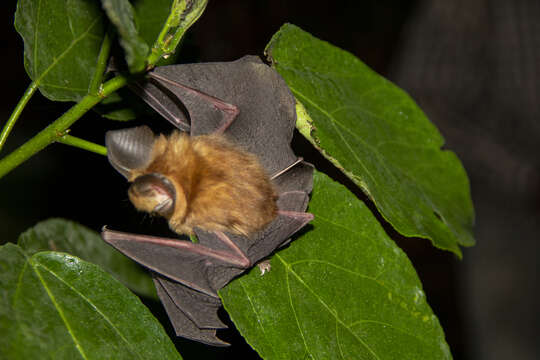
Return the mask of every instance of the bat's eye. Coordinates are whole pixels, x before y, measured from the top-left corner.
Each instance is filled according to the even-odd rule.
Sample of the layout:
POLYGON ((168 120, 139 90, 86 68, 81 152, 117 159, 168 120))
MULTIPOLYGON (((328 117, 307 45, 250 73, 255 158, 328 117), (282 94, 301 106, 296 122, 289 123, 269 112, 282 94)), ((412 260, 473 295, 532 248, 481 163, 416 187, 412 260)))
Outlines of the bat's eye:
POLYGON ((176 193, 173 184, 163 175, 156 173, 143 175, 135 179, 129 189, 128 194, 131 201, 137 209, 151 213, 156 213, 164 217, 169 218, 173 212, 175 204, 176 193))

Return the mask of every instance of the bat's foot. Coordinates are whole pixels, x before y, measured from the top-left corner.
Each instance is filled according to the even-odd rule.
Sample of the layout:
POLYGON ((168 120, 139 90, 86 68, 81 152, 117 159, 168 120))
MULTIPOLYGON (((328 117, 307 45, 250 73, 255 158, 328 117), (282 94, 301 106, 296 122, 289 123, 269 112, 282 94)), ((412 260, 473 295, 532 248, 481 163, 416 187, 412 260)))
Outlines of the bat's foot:
POLYGON ((261 273, 260 272, 260 276, 264 276, 263 275, 271 270, 271 267, 270 260, 268 259, 258 263, 257 265, 261 273))

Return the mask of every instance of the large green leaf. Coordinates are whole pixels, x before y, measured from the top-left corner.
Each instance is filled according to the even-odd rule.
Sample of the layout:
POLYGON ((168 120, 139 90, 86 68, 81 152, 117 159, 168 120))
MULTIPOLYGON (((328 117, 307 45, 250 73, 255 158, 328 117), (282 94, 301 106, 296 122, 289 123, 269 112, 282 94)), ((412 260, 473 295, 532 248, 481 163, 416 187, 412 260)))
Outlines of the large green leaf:
POLYGON ((15 18, 15 26, 24 41, 24 59, 26 71, 30 77, 38 86, 43 95, 52 100, 67 101, 76 101, 87 94, 90 83, 93 77, 104 34, 104 18, 99 2, 82 0, 18 0, 15 18))
POLYGON ((469 246, 474 244, 472 232, 474 217, 467 176, 459 160, 454 153, 442 149, 443 139, 435 127, 406 93, 373 71, 351 54, 316 38, 292 25, 285 25, 273 37, 267 48, 267 53, 275 68, 284 78, 295 96, 305 107, 308 113, 303 116, 300 108, 298 126, 305 136, 328 158, 341 169, 372 199, 383 216, 403 235, 430 238, 434 245, 461 255, 458 244, 469 246), (313 124, 306 123, 310 116, 313 124))
POLYGON ((145 68, 147 56, 149 52, 149 47, 142 37, 140 37, 135 24, 133 7, 128 0, 101 0, 104 9, 109 19, 115 26, 119 35, 120 42, 126 54, 125 58, 131 72, 135 73, 143 71, 145 68))
POLYGON ((137 297, 97 266, 65 253, 51 252, 39 252, 29 257, 20 247, 8 243, 0 248, 0 345, 0 358, 5 359, 131 359, 180 359, 174 346, 159 323, 137 297))
POLYGON ((408 258, 386 234, 368 208, 350 192, 321 173, 316 173, 309 211, 315 215, 311 229, 294 241, 288 248, 278 252, 271 260, 271 271, 261 277, 258 268, 237 279, 220 291, 225 308, 242 334, 264 359, 449 359, 451 356, 438 321, 427 303, 421 284, 408 258))
POLYGON ((86 227, 74 222, 58 218, 54 218, 40 222, 20 235, 18 245, 29 255, 39 252, 49 250, 65 252, 101 266, 122 283, 138 293, 150 297, 157 298, 153 283, 147 271, 105 243, 98 233, 86 227))

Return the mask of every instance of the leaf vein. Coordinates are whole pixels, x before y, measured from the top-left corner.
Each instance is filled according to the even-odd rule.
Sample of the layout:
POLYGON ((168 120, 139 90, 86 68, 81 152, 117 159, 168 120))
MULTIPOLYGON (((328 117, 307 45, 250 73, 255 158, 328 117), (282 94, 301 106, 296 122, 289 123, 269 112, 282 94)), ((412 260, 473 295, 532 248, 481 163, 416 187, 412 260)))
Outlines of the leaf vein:
POLYGON ((271 342, 268 341, 268 337, 262 324, 262 322, 260 316, 256 310, 256 309, 249 293, 246 287, 243 282, 244 281, 239 281, 240 284, 245 293, 251 308, 257 319, 257 322, 264 336, 264 337, 270 345, 272 350, 275 354, 274 348, 272 346, 271 342))
POLYGON ((37 75, 37 52, 38 40, 37 42, 38 36, 38 30, 40 21, 41 6, 42 2, 41 0, 38 2, 38 6, 35 23, 36 22, 34 29, 34 42, 33 40, 34 47, 33 56, 34 58, 33 63, 34 71, 34 75, 37 75))
MULTIPOLYGON (((292 299, 291 289, 290 288, 289 275, 289 271, 286 271, 285 276, 289 301, 290 306, 296 322, 301 338, 302 338, 306 353, 312 357, 307 344, 297 315, 294 306, 292 299)), ((285 265, 285 266, 287 270, 287 266, 283 260, 277 255, 276 255, 285 265)))
POLYGON ((345 359, 343 351, 341 344, 341 341, 339 335, 339 323, 336 318, 335 324, 336 340, 340 355, 341 359, 345 359))
POLYGON ((352 327, 362 323, 373 323, 381 325, 390 327, 404 334, 414 338, 425 344, 430 347, 435 347, 434 344, 428 342, 423 338, 417 336, 407 331, 392 324, 381 321, 364 319, 365 320, 359 320, 352 323, 349 325, 352 327))
POLYGON ((43 83, 40 85, 43 87, 49 87, 59 89, 69 90, 76 91, 87 91, 87 89, 82 88, 78 88, 66 86, 59 85, 55 84, 43 83))

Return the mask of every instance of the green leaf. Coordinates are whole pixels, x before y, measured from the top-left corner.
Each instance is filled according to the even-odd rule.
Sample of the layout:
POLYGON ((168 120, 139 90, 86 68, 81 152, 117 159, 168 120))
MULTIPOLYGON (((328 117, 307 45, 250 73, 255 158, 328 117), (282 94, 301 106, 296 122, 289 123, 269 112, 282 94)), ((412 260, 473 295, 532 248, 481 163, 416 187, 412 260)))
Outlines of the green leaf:
POLYGON ((181 359, 172 343, 159 323, 137 297, 97 266, 65 253, 41 252, 29 256, 18 246, 10 244, 0 247, 0 324, 0 358, 7 359, 181 359))
POLYGON ((92 109, 102 116, 108 119, 120 121, 127 121, 143 117, 150 117, 155 115, 155 111, 151 112, 149 108, 145 103, 140 101, 140 98, 127 88, 123 88, 107 97, 92 109))
POLYGON ((387 235, 369 209, 343 186, 330 180, 326 175, 316 172, 309 210, 315 217, 306 233, 292 242, 290 246, 274 255, 271 261, 271 271, 261 277, 258 268, 235 280, 220 292, 225 307, 240 332, 264 359, 450 359, 451 355, 439 322, 428 305, 420 282, 408 258, 387 235))
POLYGON ((131 72, 136 73, 143 71, 146 65, 146 59, 150 49, 144 39, 140 37, 134 22, 134 13, 133 8, 128 0, 102 0, 102 5, 110 20, 115 26, 120 37, 120 43, 124 49, 126 56, 126 61, 131 72))
POLYGON ((127 103, 118 93, 125 89, 122 89, 117 92, 112 94, 106 98, 92 109, 105 118, 112 120, 123 121, 128 121, 137 118, 137 115, 135 110, 127 104, 127 103))
POLYGON ((298 129, 329 159, 359 186, 373 201, 383 216, 396 230, 404 235, 430 239, 435 246, 461 255, 459 245, 470 246, 474 244, 472 232, 474 216, 467 176, 458 158, 451 151, 441 150, 443 139, 435 127, 406 93, 370 69, 353 55, 316 38, 293 25, 285 25, 273 37, 267 48, 267 53, 275 68, 284 78, 295 96, 305 107, 305 115, 300 105, 298 129))
POLYGON ((156 40, 170 13, 173 0, 138 0, 133 5, 137 20, 138 32, 148 45, 148 46, 152 46, 156 40))
MULTIPOLYGON (((146 42, 150 47, 154 44, 158 38, 159 34, 166 22, 169 15, 172 10, 174 0, 138 0, 133 6, 136 15, 139 34, 146 42)), ((155 66, 163 66, 177 63, 179 56, 179 52, 175 52, 166 58, 162 58, 155 66)))
POLYGON ((153 283, 147 271, 131 260, 124 256, 104 242, 98 233, 86 227, 74 222, 58 218, 54 218, 40 222, 20 235, 17 243, 29 255, 48 250, 65 252, 101 266, 118 280, 139 294, 149 297, 157 298, 153 283))
POLYGON ((24 40, 24 59, 26 71, 30 77, 38 86, 43 95, 52 100, 67 101, 79 101, 87 92, 96 68, 97 61, 104 35, 104 18, 98 2, 81 0, 18 0, 15 18, 15 28, 24 40))

